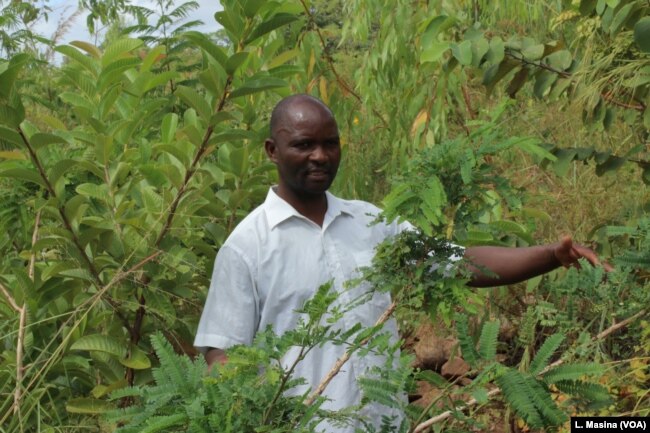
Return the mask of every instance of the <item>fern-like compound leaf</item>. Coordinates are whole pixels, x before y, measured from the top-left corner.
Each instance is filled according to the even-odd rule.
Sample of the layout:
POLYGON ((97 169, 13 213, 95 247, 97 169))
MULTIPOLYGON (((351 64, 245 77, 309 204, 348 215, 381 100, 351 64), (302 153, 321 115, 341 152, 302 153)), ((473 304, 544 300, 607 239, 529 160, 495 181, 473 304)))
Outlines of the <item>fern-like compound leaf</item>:
POLYGON ((456 317, 456 326, 458 334, 459 344, 462 352, 462 356, 465 361, 468 362, 471 367, 475 367, 477 365, 480 358, 479 354, 476 349, 474 341, 469 332, 468 317, 463 314, 458 314, 456 317))
POLYGON ((547 338, 539 349, 531 363, 529 371, 532 375, 536 375, 541 372, 546 365, 553 354, 564 340, 564 336, 560 333, 556 333, 547 338))
POLYGON ((573 380, 579 380, 586 376, 596 376, 602 374, 603 370, 603 366, 595 363, 580 363, 578 364, 560 365, 544 374, 544 381, 549 384, 552 384, 560 381, 573 380))
POLYGON ((519 372, 509 368, 505 373, 495 380, 501 389, 506 402, 511 406, 515 413, 525 421, 531 428, 539 428, 545 425, 530 394, 529 387, 526 382, 526 378, 519 372))
POLYGON ((484 324, 478 344, 478 353, 483 360, 492 360, 496 357, 497 340, 500 326, 500 322, 496 320, 484 324))

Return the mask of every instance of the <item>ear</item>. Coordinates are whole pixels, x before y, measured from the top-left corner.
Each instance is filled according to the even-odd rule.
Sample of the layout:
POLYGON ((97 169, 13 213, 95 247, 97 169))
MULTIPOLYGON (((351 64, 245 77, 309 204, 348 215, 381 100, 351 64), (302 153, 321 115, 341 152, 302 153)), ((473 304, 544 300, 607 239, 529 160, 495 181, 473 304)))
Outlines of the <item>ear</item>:
POLYGON ((277 164, 277 147, 275 141, 271 138, 267 138, 264 143, 265 150, 268 157, 272 162, 277 164))

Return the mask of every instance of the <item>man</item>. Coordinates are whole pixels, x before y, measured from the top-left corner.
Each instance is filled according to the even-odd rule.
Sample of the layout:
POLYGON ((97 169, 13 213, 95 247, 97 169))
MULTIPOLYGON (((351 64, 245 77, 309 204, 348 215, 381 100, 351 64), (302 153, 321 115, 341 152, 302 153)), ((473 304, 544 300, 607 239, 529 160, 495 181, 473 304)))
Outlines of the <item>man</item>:
MULTIPOLYGON (((370 265, 376 245, 406 229, 408 224, 370 224, 381 210, 368 203, 338 199, 327 191, 336 175, 340 160, 340 142, 337 124, 330 109, 319 100, 307 95, 295 95, 284 99, 274 108, 270 123, 270 137, 264 142, 267 155, 278 168, 279 184, 270 189, 265 202, 242 221, 227 240, 217 255, 210 289, 194 344, 203 350, 209 365, 226 362, 224 349, 237 344, 251 344, 256 332, 270 325, 279 335, 296 326, 299 316, 295 313, 322 283, 333 281, 333 289, 340 293, 337 302, 346 306, 363 293, 363 286, 344 290, 343 283, 358 275, 357 268, 370 265)), ((596 264, 600 262, 591 250, 574 244, 567 238, 557 244, 526 248, 470 247, 464 253, 476 266, 471 284, 477 286, 510 284, 547 272, 560 266, 574 265, 581 256, 596 264), (493 272, 484 274, 478 269, 487 269, 493 272)), ((353 357, 329 385, 323 395, 330 400, 325 407, 334 410, 360 403, 360 393, 356 379, 374 365, 382 365, 384 360, 369 353, 366 357, 353 357)), ((344 346, 327 345, 313 350, 296 368, 295 376, 306 378, 308 388, 315 388, 345 350, 344 346)), ((371 300, 347 312, 338 326, 347 330, 358 323, 370 327, 390 303, 389 295, 376 293, 371 300)), ((371 419, 380 419, 385 412, 383 408, 370 406, 364 415, 371 419)), ((397 338, 396 323, 392 319, 384 327, 397 338)), ((326 431, 354 432, 354 427, 339 430, 329 426, 326 431)))

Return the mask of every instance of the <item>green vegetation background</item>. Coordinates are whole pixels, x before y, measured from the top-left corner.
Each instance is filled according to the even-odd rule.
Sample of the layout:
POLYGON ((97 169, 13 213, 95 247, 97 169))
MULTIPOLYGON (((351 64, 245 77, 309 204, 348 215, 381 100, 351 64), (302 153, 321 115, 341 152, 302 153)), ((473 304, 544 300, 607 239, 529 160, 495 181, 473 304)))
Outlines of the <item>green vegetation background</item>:
POLYGON ((387 218, 405 217, 423 232, 464 245, 528 245, 554 241, 567 232, 614 263, 618 270, 606 278, 600 269, 560 270, 518 286, 476 292, 467 290, 461 277, 425 274, 427 237, 405 238, 382 249, 367 276, 377 290, 390 290, 398 301, 395 312, 405 338, 425 322, 443 323, 436 332, 454 336, 470 370, 452 383, 431 370, 414 371, 407 349, 398 370, 378 371, 379 380, 363 382, 364 402, 375 400, 407 411, 403 432, 427 429, 490 430, 565 429, 568 414, 648 415, 650 392, 648 310, 650 257, 648 208, 650 104, 650 4, 640 0, 522 1, 307 1, 222 0, 223 11, 214 14, 222 29, 211 36, 192 31, 196 23, 184 21, 196 4, 160 0, 150 9, 122 0, 99 2, 82 0, 91 34, 104 25, 109 29, 100 41, 56 45, 69 24, 64 22, 50 39, 32 32, 29 25, 49 11, 30 2, 0 2, 0 280, 0 431, 111 431, 124 423, 126 431, 228 431, 311 431, 319 418, 352 419, 355 413, 323 413, 318 395, 288 400, 282 392, 296 384, 273 363, 293 344, 307 349, 324 341, 350 340, 350 351, 378 350, 395 353, 379 329, 354 330, 342 337, 320 322, 333 300, 324 287, 305 309, 306 323, 284 339, 265 333, 258 348, 235 354, 240 363, 208 378, 203 365, 173 353, 197 356, 191 345, 215 253, 236 224, 263 199, 276 174, 262 152, 270 108, 283 96, 300 91, 318 96, 333 108, 341 130, 344 160, 333 191, 344 197, 368 200, 384 207, 387 218), (424 382, 434 385, 439 396, 429 406, 401 408, 393 396, 424 382), (55 51, 65 58, 60 65, 51 62, 55 51), (259 376, 258 365, 267 365, 268 374, 259 376), (455 410, 472 399, 467 411, 455 410))

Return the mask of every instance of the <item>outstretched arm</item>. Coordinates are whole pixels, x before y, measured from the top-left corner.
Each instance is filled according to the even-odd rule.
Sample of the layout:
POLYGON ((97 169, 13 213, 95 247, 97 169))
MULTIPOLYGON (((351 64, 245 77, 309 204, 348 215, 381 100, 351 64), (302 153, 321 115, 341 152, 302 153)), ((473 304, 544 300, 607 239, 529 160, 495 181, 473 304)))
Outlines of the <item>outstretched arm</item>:
MULTIPOLYGON (((494 247, 489 246, 481 247, 468 247, 465 251, 465 257, 471 262, 470 267, 474 276, 468 284, 475 287, 487 287, 517 283, 553 270, 560 266, 579 266, 578 259, 584 258, 595 266, 602 264, 598 257, 591 249, 573 242, 571 237, 567 236, 557 243, 539 246, 518 248, 494 247)), ((609 271, 613 269, 608 263, 602 263, 605 270, 609 271)))

